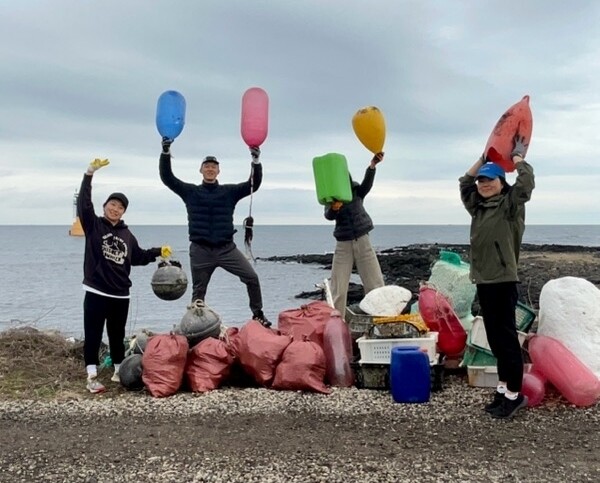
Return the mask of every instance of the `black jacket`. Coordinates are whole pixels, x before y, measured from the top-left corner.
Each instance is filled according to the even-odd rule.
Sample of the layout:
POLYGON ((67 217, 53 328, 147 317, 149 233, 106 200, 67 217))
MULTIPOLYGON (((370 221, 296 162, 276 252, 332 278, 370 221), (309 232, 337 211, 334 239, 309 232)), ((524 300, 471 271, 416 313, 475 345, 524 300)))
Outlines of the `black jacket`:
POLYGON ((334 232, 334 237, 339 241, 346 241, 355 240, 368 233, 373 229, 373 225, 372 220, 364 208, 363 204, 363 200, 371 189, 374 181, 376 170, 369 167, 366 170, 364 178, 361 184, 351 180, 352 198, 351 202, 345 204, 337 211, 332 210, 329 205, 325 207, 325 211, 324 215, 326 219, 336 221, 334 232))
POLYGON ((235 231, 233 221, 234 209, 239 200, 251 194, 251 189, 257 192, 262 180, 262 164, 253 164, 253 185, 250 178, 246 182, 235 184, 203 183, 199 185, 183 182, 173 174, 171 166, 171 156, 167 154, 161 154, 159 165, 160 177, 164 184, 183 199, 187 210, 189 240, 196 243, 214 246, 221 246, 233 241, 235 231))
POLYGON ((105 294, 124 297, 129 295, 129 289, 132 285, 129 275, 133 265, 146 265, 154 261, 161 253, 161 248, 153 248, 146 250, 140 248, 136 239, 122 220, 114 226, 106 219, 95 214, 91 197, 92 189, 91 184, 92 176, 84 175, 77 200, 77 210, 85 235, 84 274, 84 284, 105 294))

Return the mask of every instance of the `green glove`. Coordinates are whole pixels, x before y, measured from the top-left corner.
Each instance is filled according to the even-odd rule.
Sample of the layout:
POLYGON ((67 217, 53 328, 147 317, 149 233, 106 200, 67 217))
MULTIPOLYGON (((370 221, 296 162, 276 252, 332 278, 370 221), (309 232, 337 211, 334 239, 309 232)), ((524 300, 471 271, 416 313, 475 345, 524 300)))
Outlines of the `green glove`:
POLYGON ((172 253, 172 250, 170 246, 166 245, 161 247, 161 257, 166 259, 170 257, 172 253))
POLYGON ((108 165, 110 160, 106 159, 101 160, 103 159, 95 158, 90 164, 87 171, 88 174, 92 174, 96 171, 103 167, 108 165))

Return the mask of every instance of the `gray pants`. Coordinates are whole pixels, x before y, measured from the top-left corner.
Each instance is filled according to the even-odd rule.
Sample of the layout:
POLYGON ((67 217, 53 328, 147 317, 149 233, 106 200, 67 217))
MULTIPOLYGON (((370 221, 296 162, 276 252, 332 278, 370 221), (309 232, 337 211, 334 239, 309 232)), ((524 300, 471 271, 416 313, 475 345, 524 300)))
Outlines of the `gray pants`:
POLYGON ((192 301, 199 299, 204 301, 209 281, 215 269, 220 267, 238 277, 246 285, 249 298, 249 305, 253 315, 262 310, 262 298, 260 285, 257 273, 242 252, 238 250, 234 242, 229 243, 220 247, 213 247, 202 245, 192 242, 190 246, 190 261, 193 284, 192 301))
POLYGON ((384 286, 384 281, 381 269, 375 252, 370 241, 369 235, 367 234, 355 240, 347 241, 338 241, 335 249, 332 266, 331 283, 331 290, 335 308, 344 316, 347 302, 347 295, 350 278, 355 263, 364 288, 365 294, 376 288, 384 286))

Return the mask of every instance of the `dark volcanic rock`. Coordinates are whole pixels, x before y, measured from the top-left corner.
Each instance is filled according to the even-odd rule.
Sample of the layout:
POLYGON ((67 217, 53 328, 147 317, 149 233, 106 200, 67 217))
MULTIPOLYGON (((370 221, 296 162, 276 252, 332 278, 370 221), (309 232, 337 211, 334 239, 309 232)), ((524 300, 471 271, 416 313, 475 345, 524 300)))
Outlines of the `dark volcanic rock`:
MULTIPOLYGON (((595 284, 600 286, 600 247, 591 247, 560 245, 541 245, 523 244, 519 268, 520 286, 519 284, 520 301, 537 309, 541 290, 544 284, 551 279, 567 276, 572 276, 584 278, 595 284)), ((412 292, 415 300, 421 283, 429 279, 432 265, 438 260, 441 251, 450 251, 460 254, 462 260, 468 262, 469 245, 452 245, 424 244, 386 249, 379 252, 378 256, 386 284, 403 286, 412 292)), ((303 255, 284 256, 265 258, 270 261, 305 263, 321 265, 327 270, 331 269, 333 254, 318 255, 302 254, 303 255)), ((358 303, 364 295, 361 285, 351 284, 349 291, 348 304, 358 303)), ((322 290, 301 292, 296 298, 324 299, 322 290)), ((473 313, 477 313, 478 305, 476 300, 473 313)))

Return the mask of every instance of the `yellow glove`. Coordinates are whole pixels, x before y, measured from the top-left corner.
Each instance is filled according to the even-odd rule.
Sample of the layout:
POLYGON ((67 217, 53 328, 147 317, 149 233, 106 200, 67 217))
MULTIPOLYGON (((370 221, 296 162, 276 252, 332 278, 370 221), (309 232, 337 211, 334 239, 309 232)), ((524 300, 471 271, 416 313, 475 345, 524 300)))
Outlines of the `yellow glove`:
POLYGON ((107 159, 103 159, 95 158, 90 164, 87 170, 88 174, 92 174, 99 169, 109 164, 109 160, 107 159))
POLYGON ((161 247, 161 257, 166 259, 170 257, 172 253, 172 250, 170 246, 166 245, 161 247))

